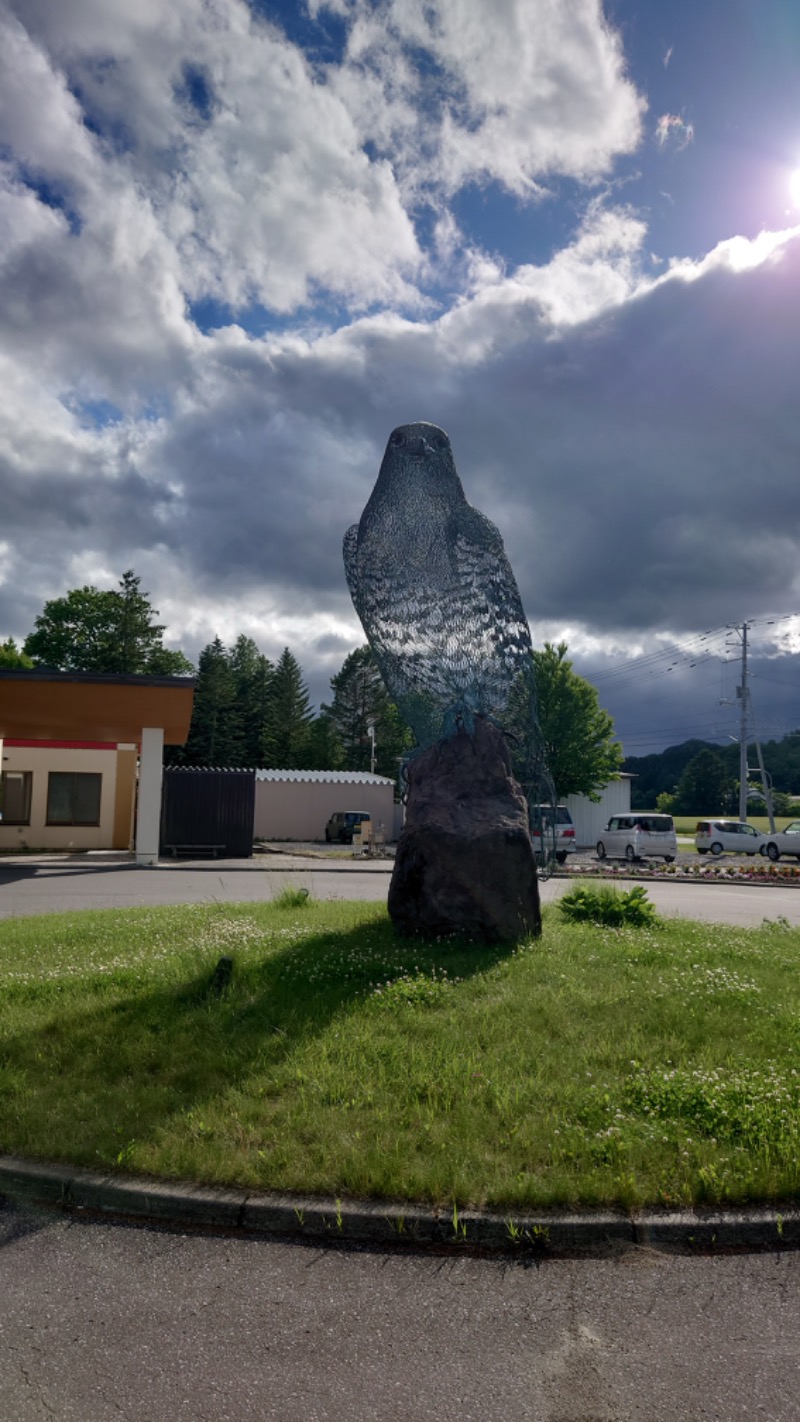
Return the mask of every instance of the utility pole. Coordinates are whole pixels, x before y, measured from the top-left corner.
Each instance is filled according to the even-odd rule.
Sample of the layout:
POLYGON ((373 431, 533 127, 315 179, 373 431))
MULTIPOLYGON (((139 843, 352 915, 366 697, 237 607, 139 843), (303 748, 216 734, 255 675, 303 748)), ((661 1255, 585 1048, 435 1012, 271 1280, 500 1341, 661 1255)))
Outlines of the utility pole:
MULTIPOLYGON (((748 680, 747 654, 748 650, 748 624, 745 620, 740 628, 736 625, 734 630, 741 635, 742 655, 741 683, 736 690, 737 698, 740 703, 740 727, 739 818, 742 823, 747 821, 748 781, 748 737, 750 733, 750 694, 748 680)), ((775 831, 771 784, 765 768, 760 742, 756 733, 755 741, 763 792, 771 831, 775 831)))
POLYGON ((737 689, 737 695, 740 699, 740 777, 739 800, 739 820, 746 823, 747 815, 748 781, 748 751, 747 747, 748 729, 748 712, 749 690, 747 682, 747 641, 748 623, 744 621, 741 628, 742 644, 742 661, 741 684, 737 689))

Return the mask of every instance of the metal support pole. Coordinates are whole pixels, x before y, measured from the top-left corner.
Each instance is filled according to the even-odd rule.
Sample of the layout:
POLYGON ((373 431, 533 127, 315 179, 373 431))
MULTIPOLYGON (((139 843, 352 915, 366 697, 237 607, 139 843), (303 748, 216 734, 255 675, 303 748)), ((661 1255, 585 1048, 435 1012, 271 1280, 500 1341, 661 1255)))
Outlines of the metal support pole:
POLYGON ((771 781, 768 777, 765 769, 760 741, 756 733, 755 742, 757 755, 769 822, 770 832, 775 834, 775 825, 771 781))
POLYGON ((739 689, 740 701, 740 769, 739 820, 746 823, 747 815, 747 799, 748 753, 747 749, 748 731, 748 706, 749 690, 747 680, 747 640, 748 624, 745 620, 742 625, 742 670, 741 685, 739 689))

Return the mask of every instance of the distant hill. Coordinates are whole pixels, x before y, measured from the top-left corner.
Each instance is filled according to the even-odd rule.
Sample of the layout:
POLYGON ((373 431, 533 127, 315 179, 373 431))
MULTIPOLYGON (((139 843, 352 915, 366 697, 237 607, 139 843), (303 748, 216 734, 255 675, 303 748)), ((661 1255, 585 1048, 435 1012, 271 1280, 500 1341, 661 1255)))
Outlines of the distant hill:
MULTIPOLYGON (((666 749, 662 752, 640 757, 627 757, 622 764, 622 771, 636 777, 631 785, 631 804, 634 809, 653 808, 659 793, 673 792, 686 765, 702 750, 711 749, 722 758, 733 777, 739 779, 739 746, 734 743, 721 744, 699 739, 691 739, 666 749)), ((762 750, 766 769, 772 778, 774 789, 800 797, 800 729, 780 739, 762 742, 762 750)), ((755 748, 750 746, 750 767, 756 766, 755 748)))

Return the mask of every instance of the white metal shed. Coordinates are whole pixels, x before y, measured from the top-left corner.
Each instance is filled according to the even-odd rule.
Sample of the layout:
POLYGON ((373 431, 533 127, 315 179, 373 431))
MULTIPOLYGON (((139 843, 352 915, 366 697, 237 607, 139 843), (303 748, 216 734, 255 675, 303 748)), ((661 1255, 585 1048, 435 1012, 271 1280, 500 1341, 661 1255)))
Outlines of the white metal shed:
POLYGON ((631 807, 631 786, 632 776, 621 774, 619 778, 611 781, 604 787, 599 803, 594 803, 585 796, 579 795, 567 796, 564 802, 569 809, 575 825, 576 835, 576 845, 580 848, 587 848, 596 844, 600 831, 604 829, 612 815, 629 812, 631 807))
POLYGON ((402 807, 394 803, 395 784, 393 780, 367 772, 265 769, 256 771, 254 837, 266 840, 324 841, 326 822, 333 813, 341 811, 367 811, 376 830, 382 827, 387 841, 396 840, 402 820, 402 807))

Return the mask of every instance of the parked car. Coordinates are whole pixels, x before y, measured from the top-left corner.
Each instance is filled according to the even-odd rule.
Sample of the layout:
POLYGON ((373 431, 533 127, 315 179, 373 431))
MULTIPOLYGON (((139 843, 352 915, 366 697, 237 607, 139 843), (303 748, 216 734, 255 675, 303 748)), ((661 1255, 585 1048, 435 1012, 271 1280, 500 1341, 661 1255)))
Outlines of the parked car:
POLYGON ((613 816, 597 841, 596 850, 598 859, 613 858, 624 858, 632 862, 648 857, 663 857, 666 863, 673 862, 677 854, 677 841, 672 817, 664 814, 631 813, 613 816))
POLYGON ((776 862, 782 854, 794 855, 800 861, 800 820, 795 820, 786 826, 783 831, 763 835, 764 845, 762 852, 766 854, 772 862, 776 862))
POLYGON ((730 820, 702 820, 696 823, 695 846, 698 852, 702 854, 709 852, 716 856, 726 852, 738 853, 752 856, 758 853, 764 853, 766 842, 765 836, 754 827, 742 821, 730 820))
POLYGON ((325 828, 325 838, 327 842, 337 841, 341 843, 352 843, 354 833, 364 821, 368 821, 372 818, 369 812, 350 812, 336 812, 329 819, 325 828))
POLYGON ((560 865, 565 862, 568 854, 576 851, 574 823, 569 809, 563 805, 537 805, 532 807, 531 814, 532 825, 531 836, 538 859, 543 860, 554 846, 556 860, 560 865), (555 837, 553 835, 554 811, 555 809, 555 837), (541 844, 544 840, 544 850, 541 844))

